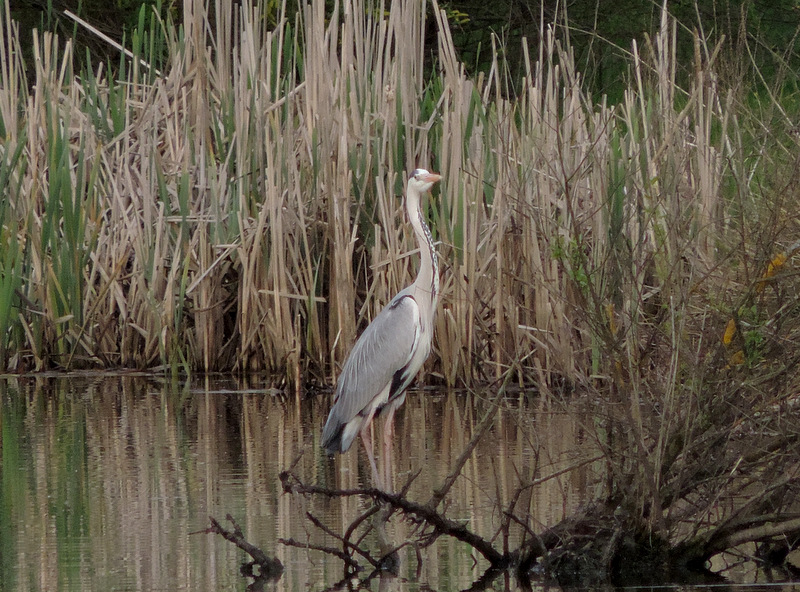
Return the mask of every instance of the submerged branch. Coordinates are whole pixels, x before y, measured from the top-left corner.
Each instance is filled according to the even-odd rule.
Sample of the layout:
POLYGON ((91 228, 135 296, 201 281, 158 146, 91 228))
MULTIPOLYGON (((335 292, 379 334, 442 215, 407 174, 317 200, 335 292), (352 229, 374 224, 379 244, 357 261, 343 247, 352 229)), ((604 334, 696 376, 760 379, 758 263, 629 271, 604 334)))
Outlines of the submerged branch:
POLYGON ((211 527, 198 532, 209 534, 218 534, 248 554, 254 561, 242 565, 242 574, 260 581, 270 580, 279 578, 283 571, 283 565, 278 558, 271 558, 261 549, 250 543, 246 540, 240 527, 231 515, 227 513, 226 518, 233 526, 233 531, 225 530, 214 517, 209 516, 211 527), (260 567, 260 573, 255 573, 251 570, 256 564, 260 567))
POLYGON ((314 545, 297 541, 292 538, 286 539, 281 538, 277 540, 279 543, 289 547, 294 547, 309 550, 314 550, 322 552, 329 555, 332 555, 338 558, 349 567, 355 571, 359 571, 363 569, 361 565, 349 555, 345 552, 335 548, 321 545, 314 545))
POLYGON ((407 515, 424 522, 434 529, 437 535, 446 535, 468 544, 481 554, 493 567, 502 568, 507 567, 512 561, 513 557, 509 554, 503 554, 496 550, 490 542, 469 530, 466 526, 444 516, 428 505, 424 505, 408 500, 401 494, 391 494, 375 488, 340 490, 305 484, 295 475, 285 471, 280 474, 284 492, 305 495, 323 495, 327 497, 342 497, 359 496, 368 497, 379 503, 387 504, 391 507, 407 515))

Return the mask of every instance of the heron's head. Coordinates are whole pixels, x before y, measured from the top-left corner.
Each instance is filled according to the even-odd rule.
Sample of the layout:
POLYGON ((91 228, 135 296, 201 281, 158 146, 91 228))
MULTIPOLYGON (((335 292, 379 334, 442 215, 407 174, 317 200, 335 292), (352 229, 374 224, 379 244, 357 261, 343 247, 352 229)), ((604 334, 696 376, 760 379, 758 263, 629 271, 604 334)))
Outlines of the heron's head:
POLYGON ((421 194, 427 192, 436 182, 440 181, 441 177, 439 174, 430 172, 424 169, 418 168, 413 171, 409 179, 409 187, 413 187, 421 194))

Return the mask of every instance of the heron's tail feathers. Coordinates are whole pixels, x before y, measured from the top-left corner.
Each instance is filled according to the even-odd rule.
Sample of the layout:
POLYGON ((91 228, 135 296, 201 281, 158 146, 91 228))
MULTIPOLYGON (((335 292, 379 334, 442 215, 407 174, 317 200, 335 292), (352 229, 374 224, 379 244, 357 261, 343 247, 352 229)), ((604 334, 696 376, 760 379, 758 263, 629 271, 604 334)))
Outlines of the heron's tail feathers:
POLYGON ((343 452, 342 447, 342 435, 344 424, 339 424, 334 427, 336 428, 329 429, 331 425, 330 419, 325 425, 323 432, 322 446, 325 450, 327 454, 331 455, 339 452, 343 452))
POLYGON ((328 454, 343 453, 349 449, 359 432, 363 423, 364 418, 358 415, 348 422, 341 422, 332 413, 328 418, 323 430, 322 441, 322 446, 328 454))

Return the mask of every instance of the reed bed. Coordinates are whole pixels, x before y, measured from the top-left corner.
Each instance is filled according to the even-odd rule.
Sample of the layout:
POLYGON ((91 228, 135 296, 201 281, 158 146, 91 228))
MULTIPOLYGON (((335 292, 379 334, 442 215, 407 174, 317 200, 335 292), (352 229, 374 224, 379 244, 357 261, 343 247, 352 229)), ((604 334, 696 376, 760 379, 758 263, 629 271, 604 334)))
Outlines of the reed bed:
POLYGON ((668 357, 678 351, 691 317, 722 331, 738 299, 729 290, 749 290, 759 272, 726 274, 734 247, 768 262, 777 233, 756 256, 741 222, 754 207, 748 183, 755 174, 745 157, 731 93, 724 93, 713 73, 718 50, 698 42, 694 82, 683 92, 675 84, 675 26, 665 11, 660 32, 641 50, 634 45, 630 60, 631 83, 623 104, 613 107, 587 93, 569 51, 551 29, 527 58, 522 83, 514 86, 497 53, 489 75, 470 79, 457 57, 445 14, 435 2, 342 0, 326 13, 324 1, 314 0, 293 15, 282 9, 274 26, 257 3, 217 4, 211 20, 203 1, 185 0, 181 30, 144 12, 132 41, 133 58, 76 73, 72 43, 48 34, 35 35, 36 71, 25 71, 7 1, 0 36, 0 188, 0 363, 6 371, 85 367, 169 368, 190 371, 270 371, 294 383, 331 381, 356 336, 396 291, 414 280, 417 248, 400 207, 405 177, 417 165, 442 171, 444 178, 427 205, 443 264, 443 292, 428 379, 452 385, 482 383, 514 367, 521 383, 535 381, 543 388, 638 376, 646 340, 658 335, 668 357), (437 70, 425 74, 425 28, 438 34, 437 70), (707 294, 719 295, 709 310, 707 294))

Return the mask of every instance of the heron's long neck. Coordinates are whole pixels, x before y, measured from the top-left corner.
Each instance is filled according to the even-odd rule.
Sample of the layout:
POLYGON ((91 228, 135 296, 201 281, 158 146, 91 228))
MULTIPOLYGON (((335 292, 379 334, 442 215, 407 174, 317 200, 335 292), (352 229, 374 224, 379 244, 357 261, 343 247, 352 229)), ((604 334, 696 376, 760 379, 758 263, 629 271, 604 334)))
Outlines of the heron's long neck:
POLYGON ((407 205, 408 215, 416 236, 419 247, 421 260, 419 272, 414 284, 419 288, 430 293, 432 302, 437 301, 439 290, 439 278, 437 257, 430 231, 424 219, 420 204, 420 195, 410 193, 407 197, 407 205))

